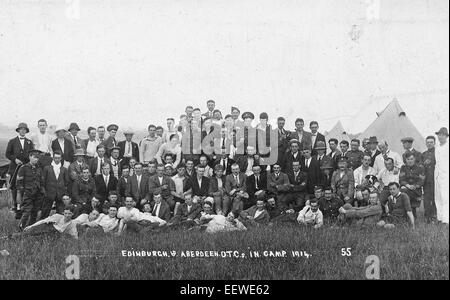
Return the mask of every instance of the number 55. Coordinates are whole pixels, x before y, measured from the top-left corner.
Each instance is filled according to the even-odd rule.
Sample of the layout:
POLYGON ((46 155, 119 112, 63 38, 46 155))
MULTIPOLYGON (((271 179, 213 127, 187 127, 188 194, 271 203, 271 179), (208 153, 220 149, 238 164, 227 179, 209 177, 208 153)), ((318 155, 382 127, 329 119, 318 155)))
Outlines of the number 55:
POLYGON ((351 248, 342 248, 341 251, 342 256, 349 256, 353 255, 351 253, 351 248))

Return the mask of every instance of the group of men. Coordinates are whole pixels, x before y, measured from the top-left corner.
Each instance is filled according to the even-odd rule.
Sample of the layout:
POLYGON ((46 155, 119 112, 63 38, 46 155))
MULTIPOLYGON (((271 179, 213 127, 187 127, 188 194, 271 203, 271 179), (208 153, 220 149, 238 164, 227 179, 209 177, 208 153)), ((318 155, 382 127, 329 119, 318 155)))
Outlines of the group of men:
POLYGON ((118 126, 114 124, 104 127, 88 127, 86 140, 79 137, 80 127, 72 122, 68 129, 57 127, 53 139, 47 131, 47 122, 43 119, 38 121, 39 131, 29 139, 25 136, 30 131, 26 123, 20 123, 17 129, 18 136, 8 142, 6 157, 11 161, 9 170, 10 184, 14 202, 13 210, 20 221, 19 227, 26 232, 38 232, 51 230, 76 232, 88 228, 121 234, 125 231, 147 232, 156 228, 206 228, 210 232, 221 230, 240 230, 253 226, 291 222, 321 227, 323 223, 336 224, 376 224, 387 228, 405 223, 414 226, 417 208, 424 202, 426 221, 448 223, 448 141, 448 131, 445 127, 426 139, 427 151, 420 153, 413 148, 414 139, 400 136, 405 151, 402 155, 391 151, 387 142, 371 137, 364 140, 339 141, 333 138, 326 141, 325 136, 319 132, 319 122, 310 121, 310 132, 304 130, 305 121, 299 117, 295 122, 295 131, 285 130, 285 118, 278 117, 276 129, 268 124, 268 113, 261 113, 258 126, 253 127, 254 113, 244 112, 241 120, 239 108, 232 107, 231 113, 223 118, 214 101, 208 100, 206 113, 202 114, 200 109, 187 106, 176 127, 175 118, 167 118, 167 129, 153 125, 148 126, 148 136, 138 143, 134 142, 132 130, 123 132, 125 140, 119 142, 117 138, 118 126), (74 226, 61 226, 78 220, 74 226), (50 215, 53 209, 58 216, 50 215))

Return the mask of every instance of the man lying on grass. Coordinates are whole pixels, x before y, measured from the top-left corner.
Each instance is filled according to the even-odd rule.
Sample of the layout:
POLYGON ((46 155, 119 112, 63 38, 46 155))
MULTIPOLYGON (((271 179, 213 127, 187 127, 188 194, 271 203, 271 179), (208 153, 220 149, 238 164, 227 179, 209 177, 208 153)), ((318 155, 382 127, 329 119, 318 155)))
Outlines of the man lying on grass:
MULTIPOLYGON (((83 223, 78 223, 77 226, 80 235, 84 233, 87 234, 117 233, 117 230, 119 226, 119 220, 117 217, 117 210, 118 212, 117 206, 111 205, 109 207, 108 214, 101 214, 93 220, 83 223)), ((91 219, 95 217, 95 210, 89 215, 91 219)))
POLYGON ((206 226, 205 232, 208 233, 226 232, 233 231, 242 231, 247 229, 235 216, 233 212, 230 212, 227 217, 226 217, 222 215, 213 215, 212 218, 206 226))
POLYGON ((14 238, 30 236, 51 235, 68 235, 78 240, 78 234, 76 226, 77 222, 72 219, 75 210, 74 206, 71 205, 64 208, 63 215, 59 214, 55 214, 37 222, 29 226, 24 228, 23 232, 19 233, 14 233, 6 238, 14 238))
POLYGON ((158 217, 153 214, 151 206, 148 202, 144 204, 144 212, 142 213, 134 207, 134 201, 132 197, 126 197, 125 202, 125 207, 120 207, 118 211, 117 216, 120 220, 118 232, 118 235, 121 235, 125 230, 135 232, 147 231, 151 229, 156 227, 165 225, 167 222, 158 217))

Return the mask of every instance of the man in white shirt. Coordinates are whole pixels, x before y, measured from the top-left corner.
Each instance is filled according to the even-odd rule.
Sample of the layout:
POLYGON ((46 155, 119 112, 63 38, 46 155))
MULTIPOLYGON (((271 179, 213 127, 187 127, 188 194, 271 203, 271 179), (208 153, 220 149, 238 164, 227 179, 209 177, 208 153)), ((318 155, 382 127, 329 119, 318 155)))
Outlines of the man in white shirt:
POLYGON ((120 207, 118 211, 117 216, 120 220, 118 234, 120 235, 126 228, 126 224, 129 222, 136 222, 139 220, 140 214, 139 210, 134 207, 134 201, 132 197, 126 197, 125 201, 125 205, 124 207, 120 207))
POLYGON ((88 130, 88 134, 89 138, 85 140, 84 141, 84 145, 86 152, 87 163, 90 164, 90 161, 94 158, 98 156, 97 151, 97 146, 101 143, 96 138, 97 132, 95 128, 93 127, 89 127, 88 130))
POLYGON ((173 118, 167 118, 167 130, 164 131, 162 138, 162 143, 166 143, 170 142, 170 135, 171 137, 174 133, 175 134, 179 135, 177 130, 175 127, 175 119, 173 118))
POLYGON ((395 152, 390 150, 387 141, 383 140, 379 142, 379 149, 382 153, 375 158, 374 168, 377 173, 384 169, 385 165, 384 166, 384 161, 388 158, 392 158, 394 162, 395 172, 398 173, 400 169, 403 164, 403 159, 401 155, 395 152))
POLYGON ((39 150, 45 154, 52 156, 52 139, 50 135, 48 134, 47 130, 48 124, 47 126, 47 121, 43 119, 39 119, 38 124, 39 132, 38 132, 30 137, 34 145, 35 149, 39 150))
MULTIPOLYGON (((399 183, 399 172, 395 170, 394 161, 392 158, 387 158, 385 161, 385 168, 380 171, 377 176, 378 179, 380 183, 380 187, 382 190, 380 194, 380 200, 383 204, 384 203, 386 202, 390 194, 389 188, 389 184, 393 182, 398 183, 399 183)), ((377 156, 378 157, 382 155, 377 156)))
POLYGON ((299 213, 297 220, 300 225, 311 226, 316 229, 322 227, 323 223, 323 215, 321 211, 319 210, 319 206, 317 201, 316 199, 312 199, 311 201, 310 199, 310 204, 304 207, 299 213))
POLYGON ((356 193, 358 193, 357 189, 358 190, 361 191, 365 186, 366 188, 365 179, 368 174, 369 175, 374 175, 374 176, 378 175, 375 170, 374 168, 370 167, 371 159, 371 158, 370 154, 366 153, 365 153, 362 160, 362 165, 355 170, 354 173, 355 185, 356 189, 356 193))

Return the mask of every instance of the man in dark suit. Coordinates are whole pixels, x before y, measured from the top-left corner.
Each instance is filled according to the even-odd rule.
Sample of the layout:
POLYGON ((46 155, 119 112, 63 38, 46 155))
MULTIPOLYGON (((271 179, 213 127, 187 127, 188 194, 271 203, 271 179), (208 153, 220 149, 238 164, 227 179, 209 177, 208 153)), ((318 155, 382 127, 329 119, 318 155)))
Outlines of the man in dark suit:
POLYGON ((287 202, 288 198, 288 193, 291 187, 288 175, 285 173, 281 172, 281 166, 276 163, 273 167, 273 172, 269 174, 267 180, 267 184, 268 192, 273 195, 276 195, 278 204, 279 203, 280 207, 284 207, 287 202))
POLYGON ((199 164, 196 168, 196 175, 191 177, 187 183, 185 189, 186 190, 192 189, 192 193, 193 197, 198 197, 199 199, 199 203, 202 204, 203 200, 208 197, 209 193, 209 189, 210 181, 208 177, 204 176, 205 171, 205 167, 199 164))
POLYGON ((310 132, 308 132, 304 131, 304 120, 300 118, 297 118, 295 122, 295 127, 296 127, 295 131, 291 134, 291 139, 295 139, 299 141, 300 145, 300 149, 303 149, 303 147, 308 147, 312 148, 311 141, 312 143, 312 136, 310 132))
POLYGON ((137 161, 139 161, 139 148, 137 143, 131 141, 134 134, 135 133, 129 130, 130 131, 125 131, 124 133, 126 140, 122 141, 118 143, 118 147, 120 148, 119 157, 123 162, 124 164, 129 165, 129 161, 132 157, 136 158, 137 161))
POLYGON ((66 139, 68 139, 71 143, 73 150, 74 153, 75 151, 75 150, 83 147, 83 143, 84 143, 80 137, 78 137, 78 133, 80 130, 80 129, 77 123, 71 123, 69 127, 68 132, 66 135, 66 139))
POLYGON ((307 190, 306 190, 309 195, 314 195, 314 187, 320 183, 321 179, 321 173, 320 164, 317 159, 316 157, 312 157, 311 154, 312 150, 308 147, 304 147, 303 152, 304 159, 302 160, 301 169, 304 172, 308 174, 307 179, 307 190))
POLYGON ((373 167, 375 162, 376 157, 381 154, 381 151, 379 151, 378 146, 377 136, 373 136, 369 138, 367 151, 364 152, 368 154, 371 156, 371 162, 370 167, 373 167))
POLYGON ((150 202, 151 198, 149 192, 149 178, 143 174, 143 166, 140 162, 135 165, 135 174, 134 174, 128 178, 128 182, 126 194, 127 197, 132 197, 136 204, 136 208, 142 208, 145 203, 150 202))
POLYGON ((47 218, 49 214, 54 203, 56 203, 56 212, 62 214, 64 210, 64 205, 62 201, 62 196, 67 193, 67 188, 69 184, 70 180, 68 170, 64 168, 61 162, 62 160, 62 153, 56 150, 53 154, 53 161, 51 165, 44 167, 43 172, 43 176, 45 192, 45 196, 41 210, 41 219, 47 218))
POLYGON ((285 129, 284 130, 285 122, 285 118, 281 117, 280 116, 277 120, 277 126, 278 128, 276 129, 278 133, 278 157, 277 164, 284 167, 285 157, 286 153, 289 149, 289 143, 291 139, 291 132, 290 132, 285 129))
POLYGON ((303 158, 303 157, 300 151, 300 144, 298 140, 292 139, 290 142, 290 151, 285 154, 285 160, 283 163, 282 171, 286 173, 288 173, 292 171, 292 163, 295 161, 301 162, 303 158))
POLYGON ((128 186, 130 179, 130 169, 128 165, 124 165, 122 168, 122 174, 118 181, 117 194, 119 203, 124 203, 126 197, 128 186))
POLYGON ((168 225, 172 228, 179 228, 177 227, 189 228, 196 225, 201 215, 202 208, 200 204, 196 203, 193 203, 192 194, 186 194, 184 203, 180 205, 175 215, 170 221, 168 225))
POLYGON ((163 198, 162 194, 158 191, 156 191, 153 195, 152 215, 160 218, 166 221, 169 221, 171 216, 170 206, 163 199, 163 198))
POLYGON ((338 168, 337 163, 337 161, 341 154, 340 150, 338 148, 339 141, 337 139, 333 138, 330 138, 328 142, 330 150, 330 154, 329 152, 327 155, 331 160, 331 165, 333 166, 333 170, 335 170, 338 168))
POLYGON ((105 146, 106 152, 106 156, 109 157, 110 155, 110 151, 112 148, 117 146, 116 135, 119 127, 117 125, 113 124, 112 124, 107 127, 107 131, 109 132, 109 137, 103 142, 101 143, 105 146))
POLYGON ((170 209, 173 210, 176 204, 172 192, 175 192, 175 184, 173 180, 168 176, 164 174, 165 169, 163 164, 158 164, 156 170, 156 175, 151 176, 148 181, 149 181, 149 187, 148 187, 150 195, 154 197, 155 193, 160 193, 165 203, 169 205, 170 209))
POLYGON ((318 122, 316 121, 312 121, 310 122, 311 138, 311 145, 313 150, 312 153, 313 156, 317 155, 316 148, 318 142, 323 142, 326 146, 326 140, 324 135, 318 132, 319 126, 318 122))
POLYGON ((301 163, 295 160, 292 164, 292 170, 287 174, 289 179, 290 184, 290 188, 287 198, 287 202, 283 205, 282 203, 283 208, 293 209, 296 212, 300 211, 305 205, 307 193, 308 174, 302 171, 301 170, 301 163))
POLYGON ((66 130, 62 127, 58 127, 55 132, 55 133, 57 137, 52 143, 52 152, 59 151, 64 154, 63 155, 62 163, 67 169, 74 160, 74 145, 66 136, 66 130))
POLYGON ((102 172, 102 166, 106 164, 107 164, 111 167, 110 168, 112 173, 112 168, 111 161, 106 156, 106 149, 104 145, 101 144, 97 146, 97 154, 98 156, 92 160, 91 161, 90 166, 89 168, 92 176, 100 175, 102 172))
POLYGON ((261 166, 255 164, 252 169, 253 174, 247 177, 246 182, 247 187, 246 190, 249 196, 249 200, 244 204, 244 210, 256 204, 256 200, 258 195, 265 193, 267 190, 267 174, 261 174, 261 166))
POLYGON ((231 167, 235 162, 233 159, 229 158, 229 155, 225 153, 223 153, 218 155, 217 154, 217 159, 212 162, 210 166, 210 167, 214 168, 215 166, 219 164, 222 165, 223 169, 223 175, 226 175, 224 176, 231 174, 231 167))
POLYGON ((94 179, 96 188, 96 192, 97 194, 96 196, 100 201, 102 205, 107 199, 109 194, 109 191, 113 191, 111 190, 117 191, 117 185, 118 181, 116 177, 113 176, 115 175, 111 175, 111 171, 110 166, 109 164, 104 164, 102 168, 102 174, 100 175, 96 175, 94 179))
POLYGON ((228 195, 230 196, 232 204, 232 211, 235 215, 239 215, 245 205, 244 202, 248 202, 249 196, 246 190, 247 186, 246 185, 246 175, 240 172, 239 164, 232 164, 232 174, 228 175, 226 179, 225 187, 228 195))
POLYGON ((17 172, 19 167, 29 162, 29 151, 34 150, 34 145, 30 139, 26 138, 26 134, 29 133, 29 129, 26 123, 20 123, 16 130, 18 136, 12 139, 8 142, 5 155, 10 161, 8 173, 11 177, 11 183, 10 187, 12 195, 13 203, 13 210, 16 211, 17 207, 17 199, 16 178, 17 172))

